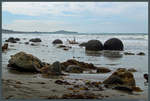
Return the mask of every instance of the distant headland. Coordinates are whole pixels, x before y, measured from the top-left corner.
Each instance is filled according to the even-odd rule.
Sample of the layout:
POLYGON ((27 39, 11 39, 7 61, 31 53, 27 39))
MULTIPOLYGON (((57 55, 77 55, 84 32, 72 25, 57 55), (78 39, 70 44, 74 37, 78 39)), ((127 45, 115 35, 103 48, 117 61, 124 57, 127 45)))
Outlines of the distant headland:
POLYGON ((66 34, 75 34, 79 32, 68 31, 62 30, 61 30, 53 32, 40 32, 36 31, 32 32, 22 31, 17 31, 5 29, 2 29, 2 33, 42 33, 53 34, 51 33, 56 34, 63 34, 61 33, 66 34))

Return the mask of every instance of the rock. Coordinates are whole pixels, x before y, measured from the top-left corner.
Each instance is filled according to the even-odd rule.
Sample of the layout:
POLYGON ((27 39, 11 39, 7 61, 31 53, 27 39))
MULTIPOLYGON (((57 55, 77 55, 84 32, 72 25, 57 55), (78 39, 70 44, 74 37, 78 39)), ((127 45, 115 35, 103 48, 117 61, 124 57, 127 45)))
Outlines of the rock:
POLYGON ((25 44, 29 44, 29 42, 25 42, 25 44))
POLYGON ((129 72, 137 72, 137 70, 133 68, 128 69, 129 72))
POLYGON ((140 53, 137 53, 137 55, 144 55, 146 54, 142 52, 138 52, 140 53))
POLYGON ((31 46, 39 46, 37 44, 31 43, 31 46))
POLYGON ((124 48, 123 44, 121 40, 116 38, 112 38, 108 40, 104 43, 104 50, 115 50, 122 51, 124 48))
POLYGON ((56 48, 66 48, 68 46, 62 45, 60 45, 56 48))
POLYGON ((41 42, 41 39, 39 38, 32 38, 34 39, 30 39, 29 41, 34 42, 41 42))
POLYGON ((7 40, 5 41, 7 42, 16 43, 18 43, 16 42, 21 40, 19 38, 15 38, 11 37, 7 40))
POLYGON ((5 43, 2 47, 2 51, 4 51, 8 49, 8 43, 5 43))
POLYGON ((147 81, 148 83, 148 74, 144 74, 144 77, 147 81))
POLYGON ((92 69, 96 69, 98 68, 91 63, 88 63, 80 62, 76 60, 72 59, 69 59, 71 60, 66 60, 68 61, 64 62, 60 64, 64 67, 62 69, 65 71, 68 66, 71 65, 76 65, 84 69, 85 70, 92 69))
POLYGON ((133 86, 132 89, 133 91, 138 92, 142 92, 143 90, 142 91, 140 87, 133 86))
POLYGON ((99 51, 103 50, 103 46, 101 42, 98 40, 92 40, 88 41, 85 47, 86 50, 91 51, 99 51))
POLYGON ((135 82, 134 75, 130 72, 126 70, 125 71, 123 70, 117 70, 113 73, 112 74, 112 75, 102 82, 105 84, 109 84, 114 85, 115 84, 116 85, 117 84, 129 86, 135 86, 136 85, 135 82))
POLYGON ((57 61, 53 63, 51 67, 51 70, 53 74, 57 75, 61 75, 62 73, 61 64, 57 61))
POLYGON ((79 46, 85 47, 87 43, 86 42, 82 42, 84 43, 79 44, 79 46))
POLYGON ((8 65, 13 68, 17 70, 25 71, 34 72, 38 72, 43 65, 41 61, 41 60, 34 56, 30 54, 28 54, 24 52, 20 52, 18 53, 14 54, 16 55, 12 55, 10 61, 9 59, 9 64, 8 65))
POLYGON ((75 65, 70 65, 66 68, 66 72, 73 73, 82 73, 83 72, 83 68, 79 67, 81 66, 75 65))
POLYGON ((59 39, 54 40, 52 43, 55 44, 63 44, 63 42, 59 39))
POLYGON ((134 53, 126 52, 124 52, 124 55, 136 55, 134 53))
POLYGON ((68 48, 64 48, 63 50, 70 50, 68 48))
POLYGON ((131 92, 130 93, 134 90, 133 89, 127 86, 118 86, 114 87, 114 89, 123 91, 127 92, 131 92))
POLYGON ((69 82, 60 80, 56 80, 55 83, 60 85, 64 85, 62 84, 67 85, 71 85, 69 82))
POLYGON ((111 72, 111 70, 107 68, 103 67, 99 67, 99 69, 98 67, 96 72, 99 73, 106 73, 111 72))

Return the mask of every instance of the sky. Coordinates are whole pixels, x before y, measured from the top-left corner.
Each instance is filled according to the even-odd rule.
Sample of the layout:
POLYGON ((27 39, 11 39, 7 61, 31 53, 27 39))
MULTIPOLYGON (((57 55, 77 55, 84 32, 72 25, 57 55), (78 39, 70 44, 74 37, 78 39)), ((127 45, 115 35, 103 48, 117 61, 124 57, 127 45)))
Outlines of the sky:
POLYGON ((2 5, 2 27, 3 29, 7 29, 21 31, 40 31, 49 32, 61 30, 71 31, 75 31, 83 33, 147 33, 148 31, 148 3, 146 2, 3 2, 2 5))

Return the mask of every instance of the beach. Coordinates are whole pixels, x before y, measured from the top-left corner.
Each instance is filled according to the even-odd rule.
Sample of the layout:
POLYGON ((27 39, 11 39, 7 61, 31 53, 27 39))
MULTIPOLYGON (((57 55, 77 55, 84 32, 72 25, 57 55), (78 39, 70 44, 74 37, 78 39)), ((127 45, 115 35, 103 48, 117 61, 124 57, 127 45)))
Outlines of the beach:
POLYGON ((75 93, 75 94, 79 93, 83 94, 87 93, 98 94, 94 96, 99 96, 100 99, 120 99, 118 98, 125 99, 140 99, 146 101, 148 96, 148 90, 147 92, 148 86, 144 83, 145 79, 143 78, 143 74, 148 73, 148 34, 132 34, 134 33, 129 34, 125 33, 125 34, 71 34, 17 34, 12 34, 2 33, 2 44, 4 44, 6 40, 10 37, 21 38, 17 43, 9 43, 8 50, 2 53, 2 93, 4 98, 9 99, 40 99, 38 98, 45 99, 62 98, 63 95, 71 93, 75 93), (22 51, 33 55, 39 58, 43 62, 49 63, 51 64, 55 62, 55 61, 64 62, 70 59, 73 59, 87 63, 91 63, 95 66, 100 67, 104 67, 108 68, 112 71, 108 73, 69 73, 65 73, 69 75, 56 77, 55 76, 45 78, 39 73, 21 73, 17 71, 11 70, 7 67, 9 59, 12 57, 10 56, 19 52, 22 51), (138 71, 133 73, 136 82, 136 86, 141 88, 144 91, 140 92, 135 92, 132 94, 130 94, 116 90, 103 88, 103 90, 98 88, 81 89, 85 86, 76 88, 73 86, 80 85, 84 85, 86 81, 95 82, 102 82, 109 77, 112 73, 119 68, 124 68, 128 69, 133 68, 138 71), (86 42, 93 39, 100 40, 103 44, 107 40, 111 38, 115 37, 123 41, 124 47, 124 51, 119 51, 120 57, 112 57, 103 51, 99 54, 91 54, 86 52, 84 47, 80 47, 79 44, 68 44, 67 39, 73 40, 74 36, 78 43, 86 42), (58 45, 53 45, 52 42, 56 39, 61 39, 64 45, 72 47, 68 50, 63 50, 62 48, 58 48, 57 49, 58 45), (34 43, 34 45, 30 44, 34 42, 30 42, 28 41, 33 38, 40 38, 43 42, 34 43), (57 84, 56 81, 58 80, 65 81, 70 84, 57 84), (124 52, 131 52, 136 54, 134 55, 125 55, 124 52), (144 56, 136 55, 140 52, 146 53, 144 56), (29 44, 25 44, 25 42, 29 42, 29 44))

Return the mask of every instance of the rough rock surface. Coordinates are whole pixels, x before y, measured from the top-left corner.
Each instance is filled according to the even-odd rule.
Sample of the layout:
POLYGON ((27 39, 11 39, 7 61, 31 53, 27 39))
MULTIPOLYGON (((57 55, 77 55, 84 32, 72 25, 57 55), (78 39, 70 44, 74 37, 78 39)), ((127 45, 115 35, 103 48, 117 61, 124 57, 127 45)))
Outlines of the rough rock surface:
POLYGON ((85 48, 86 50, 91 51, 99 51, 103 50, 103 44, 98 40, 91 40, 87 42, 85 48))
POLYGON ((16 55, 12 55, 10 61, 9 59, 9 63, 8 66, 14 68, 18 70, 27 71, 34 72, 35 71, 39 71, 39 70, 43 65, 41 61, 41 60, 34 56, 30 54, 28 54, 24 52, 20 52, 18 53, 14 54, 16 55))

